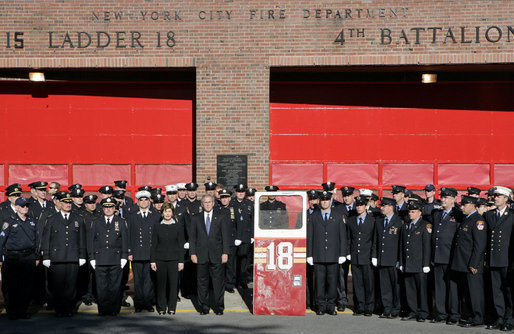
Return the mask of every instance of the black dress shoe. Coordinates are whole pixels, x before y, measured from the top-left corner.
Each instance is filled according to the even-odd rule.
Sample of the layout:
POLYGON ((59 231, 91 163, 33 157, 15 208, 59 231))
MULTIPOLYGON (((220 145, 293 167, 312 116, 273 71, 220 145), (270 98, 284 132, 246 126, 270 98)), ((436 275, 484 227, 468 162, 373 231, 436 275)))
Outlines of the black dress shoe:
POLYGON ((424 318, 417 318, 416 321, 419 322, 424 322, 427 320, 424 318))
POLYGON ((483 326, 483 324, 479 324, 474 322, 467 322, 460 325, 460 326, 465 328, 478 327, 483 326))
POLYGON ((496 322, 493 324, 488 325, 487 324, 486 329, 491 330, 501 329, 503 327, 502 324, 503 323, 496 322))
POLYGON ((142 312, 143 309, 141 308, 136 308, 135 310, 135 314, 136 313, 142 312))
POLYGON ((447 320, 445 318, 437 317, 433 319, 432 318, 431 323, 441 323, 447 320))
POLYGON ((415 316, 409 316, 401 318, 402 321, 412 321, 417 320, 417 317, 415 316))
POLYGON ((379 318, 390 318, 391 316, 391 314, 385 313, 381 314, 380 313, 379 318))
POLYGON ((318 315, 323 315, 324 313, 325 312, 321 310, 317 310, 316 313, 318 315))
POLYGON ((342 312, 344 312, 346 308, 346 306, 340 305, 341 306, 337 306, 337 311, 342 312))
POLYGON ((129 307, 132 305, 130 303, 126 301, 122 301, 121 306, 125 307, 129 307))
POLYGON ((507 323, 503 325, 500 330, 503 331, 509 331, 513 330, 514 326, 511 324, 507 323))
POLYGON ((399 315, 395 313, 393 313, 389 315, 388 318, 389 319, 396 319, 399 315))
POLYGON ((446 322, 447 325, 455 325, 459 322, 456 320, 452 319, 448 319, 446 322))
POLYGON ((146 309, 148 312, 154 312, 155 311, 153 307, 150 307, 146 309))
POLYGON ((326 313, 333 316, 337 315, 337 311, 335 310, 330 310, 332 311, 326 312, 326 313))
POLYGON ((215 314, 218 315, 223 315, 223 311, 216 311, 215 314))
POLYGON ((353 314, 353 316, 359 316, 363 315, 363 312, 357 311, 356 310, 353 314))
POLYGON ((202 310, 201 312, 200 310, 200 315, 208 315, 209 314, 209 310, 202 310))
POLYGON ((247 283, 240 283, 240 287, 245 290, 249 289, 248 288, 248 287, 247 283))
POLYGON ((229 293, 235 293, 235 290, 232 288, 227 288, 225 291, 229 293))
POLYGON ((372 316, 372 312, 366 312, 365 311, 364 316, 371 317, 372 316))

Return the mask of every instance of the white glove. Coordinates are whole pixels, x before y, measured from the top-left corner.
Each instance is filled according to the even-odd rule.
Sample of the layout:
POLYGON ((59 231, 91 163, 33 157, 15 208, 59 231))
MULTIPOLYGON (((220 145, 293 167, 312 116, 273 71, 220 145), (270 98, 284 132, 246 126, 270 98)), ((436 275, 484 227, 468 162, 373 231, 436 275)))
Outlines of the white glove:
POLYGON ((123 269, 127 262, 127 259, 122 259, 120 260, 121 266, 122 270, 123 269))
POLYGON ((49 260, 43 260, 42 262, 45 267, 49 268, 51 264, 51 260, 47 259, 49 260))
POLYGON ((251 238, 251 244, 255 243, 254 242, 254 238, 251 238))
POLYGON ((90 260, 90 264, 93 269, 95 269, 96 265, 96 260, 90 260))
POLYGON ((238 239, 236 239, 234 243, 236 245, 234 246, 238 246, 241 245, 242 241, 238 239))
POLYGON ((307 260, 306 260, 308 264, 312 266, 313 264, 313 257, 307 257, 307 260))
POLYGON ((423 267, 423 273, 425 273, 426 274, 430 272, 430 267, 426 266, 427 267, 423 267))
POLYGON ((371 261, 372 265, 376 267, 378 263, 378 262, 377 258, 372 258, 371 261))
POLYGON ((83 266, 86 262, 86 260, 84 259, 79 259, 79 266, 83 266))
POLYGON ((400 271, 403 272, 403 266, 400 265, 399 268, 400 271))
POLYGON ((189 249, 189 244, 187 241, 184 245, 184 249, 189 249))
POLYGON ((348 261, 351 261, 351 255, 347 255, 346 257, 348 261))
POLYGON ((338 258, 338 264, 342 264, 346 261, 346 257, 342 256, 338 258))

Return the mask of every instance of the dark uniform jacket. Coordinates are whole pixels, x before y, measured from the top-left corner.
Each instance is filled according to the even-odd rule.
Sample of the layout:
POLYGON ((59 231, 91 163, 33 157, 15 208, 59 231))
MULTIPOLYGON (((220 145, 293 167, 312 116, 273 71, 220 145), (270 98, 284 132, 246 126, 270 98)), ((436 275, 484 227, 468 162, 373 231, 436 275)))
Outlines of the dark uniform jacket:
POLYGON ((372 249, 372 257, 377 259, 377 265, 382 267, 389 266, 396 266, 399 256, 399 241, 402 225, 402 221, 398 215, 393 214, 387 225, 385 227, 384 224, 385 216, 376 219, 374 245, 372 249))
POLYGON ((151 210, 147 210, 147 218, 143 218, 141 210, 129 215, 127 219, 129 239, 129 255, 133 255, 133 261, 149 261, 153 227, 161 221, 161 214, 151 210))
POLYGON ((250 244, 251 240, 254 236, 254 223, 253 219, 254 211, 254 203, 246 199, 244 199, 240 202, 236 199, 231 202, 234 208, 237 227, 237 239, 241 240, 243 244, 250 244))
POLYGON ((174 221, 176 222, 171 224, 158 223, 154 226, 152 236, 152 242, 150 260, 153 264, 156 260, 162 261, 170 261, 175 260, 181 262, 183 262, 185 251, 183 247, 185 242, 184 235, 184 228, 181 222, 174 221))
POLYGON ((431 240, 432 226, 421 218, 420 217, 411 230, 409 222, 402 225, 400 239, 400 265, 403 266, 403 271, 406 273, 419 273, 423 272, 423 267, 427 267, 430 266, 431 254, 431 240))
POLYGON ((344 203, 341 204, 343 205, 338 206, 338 210, 339 208, 343 214, 347 217, 349 217, 357 214, 355 207, 355 203, 352 203, 350 210, 348 210, 348 206, 344 203))
POLYGON ((237 238, 237 227, 235 213, 235 209, 231 204, 230 205, 231 201, 227 207, 221 206, 223 205, 215 206, 212 210, 217 211, 221 214, 222 214, 226 215, 229 223, 230 237, 230 246, 235 246, 234 242, 237 238))
POLYGON ((434 199, 434 202, 431 203, 425 202, 423 206, 422 217, 424 220, 430 223, 433 223, 433 217, 432 213, 436 210, 441 209, 441 200, 439 199, 434 199))
POLYGON ((351 256, 351 264, 364 265, 371 264, 371 250, 373 246, 373 241, 375 230, 375 217, 371 214, 367 214, 362 225, 358 226, 358 216, 352 216, 347 219, 348 246, 349 250, 348 252, 351 256))
POLYGON ((217 264, 221 263, 221 258, 222 254, 229 254, 230 250, 230 223, 226 214, 222 214, 218 211, 212 210, 211 223, 209 235, 207 233, 204 216, 204 213, 193 215, 191 218, 190 239, 189 237, 190 248, 189 250, 191 255, 197 255, 198 260, 198 264, 212 263, 217 264))
POLYGON ((324 220, 324 214, 321 209, 317 209, 308 215, 307 232, 307 257, 313 257, 313 261, 317 263, 337 263, 339 257, 345 257, 347 252, 347 243, 346 226, 344 222, 344 217, 339 210, 331 210, 328 220, 324 220))
POLYGON ((442 217, 445 209, 436 209, 432 211, 432 219, 433 223, 432 228, 432 262, 435 264, 450 264, 453 251, 455 235, 458 228, 463 218, 462 211, 456 207, 453 207, 448 215, 447 214, 443 220, 442 217))
POLYGON ((260 204, 260 208, 259 227, 262 229, 289 229, 289 224, 288 215, 287 213, 286 204, 280 201, 276 200, 272 202, 268 200, 260 204))
POLYGON ((507 267, 513 264, 514 258, 514 244, 510 243, 513 237, 512 233, 514 222, 514 210, 507 207, 506 208, 502 216, 498 219, 496 210, 492 210, 484 213, 484 217, 487 224, 487 232, 488 238, 486 251, 486 261, 490 267, 507 267))
POLYGON ((395 205, 395 211, 394 213, 396 214, 406 223, 410 222, 410 219, 408 213, 409 212, 408 208, 408 204, 404 202, 401 207, 399 211, 397 205, 395 205))
POLYGON ((111 218, 112 220, 108 226, 103 215, 102 215, 93 221, 88 240, 88 250, 90 260, 96 260, 96 265, 120 265, 120 259, 127 259, 129 247, 128 244, 128 237, 126 221, 121 217, 114 215, 111 218))
POLYGON ((42 252, 43 260, 49 259, 53 262, 78 262, 79 259, 86 259, 86 234, 85 223, 83 217, 73 212, 69 214, 67 223, 61 214, 55 214, 48 218, 46 225, 47 230, 42 241, 42 252))
POLYGON ((5 254, 5 250, 10 251, 27 251, 37 253, 37 247, 40 243, 38 230, 35 222, 32 217, 27 216, 24 222, 17 214, 13 217, 11 217, 7 220, 2 222, 0 236, 0 261, 5 254))
POLYGON ((478 270, 478 272, 483 272, 484 256, 487 240, 487 229, 486 224, 482 216, 476 211, 464 219, 457 231, 455 242, 455 247, 450 268, 455 271, 462 272, 469 272, 468 267, 472 267, 478 270))
POLYGON ((53 202, 51 201, 45 200, 45 208, 43 208, 38 200, 35 200, 29 207, 29 212, 28 214, 32 216, 36 221, 36 223, 38 222, 42 215, 45 211, 51 211, 49 212, 55 211, 55 206, 53 202))

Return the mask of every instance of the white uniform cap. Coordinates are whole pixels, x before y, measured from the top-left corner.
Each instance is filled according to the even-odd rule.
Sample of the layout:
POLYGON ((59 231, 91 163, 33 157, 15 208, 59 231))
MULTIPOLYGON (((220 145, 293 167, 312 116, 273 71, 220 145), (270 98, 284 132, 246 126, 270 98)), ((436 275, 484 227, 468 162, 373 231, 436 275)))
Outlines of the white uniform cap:
POLYGON ((364 196, 371 197, 372 195, 372 191, 368 189, 359 189, 359 194, 360 196, 364 196))
POLYGON ((178 183, 177 186, 178 190, 186 190, 186 183, 178 183))
POLYGON ((167 185, 165 186, 166 192, 176 192, 178 191, 178 187, 175 185, 167 185))
POLYGON ((510 197, 512 190, 506 187, 500 186, 496 186, 495 189, 494 194, 505 195, 503 196, 510 197))
POLYGON ((144 197, 149 198, 151 197, 151 193, 149 191, 143 190, 144 191, 139 191, 136 193, 136 197, 139 201, 139 199, 144 197))

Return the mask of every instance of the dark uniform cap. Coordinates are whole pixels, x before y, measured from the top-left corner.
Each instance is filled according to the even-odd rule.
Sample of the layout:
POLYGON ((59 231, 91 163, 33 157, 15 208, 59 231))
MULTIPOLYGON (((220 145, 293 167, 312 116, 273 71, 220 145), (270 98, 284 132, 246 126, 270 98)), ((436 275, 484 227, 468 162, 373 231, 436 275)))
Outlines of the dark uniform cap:
POLYGON ((392 188, 392 192, 393 194, 398 193, 405 192, 406 188, 405 186, 395 185, 393 185, 392 188))
POLYGON ((435 191, 436 189, 434 185, 432 184, 427 184, 424 189, 426 191, 435 191))
POLYGON ((411 196, 412 192, 410 190, 406 189, 404 191, 404 195, 407 197, 411 196))
POLYGON ((343 196, 348 196, 353 194, 355 190, 355 188, 354 187, 344 186, 346 187, 341 187, 340 189, 342 193, 343 196))
POLYGON ((80 188, 77 188, 70 191, 70 195, 71 197, 80 198, 84 196, 85 192, 86 191, 80 188))
POLYGON ((32 188, 40 190, 44 190, 46 191, 48 184, 47 182, 42 181, 38 181, 30 184, 28 185, 32 188))
POLYGON ((319 192, 316 190, 309 190, 307 191, 308 199, 310 200, 314 199, 318 199, 319 197, 319 192))
POLYGON ((159 187, 155 187, 157 188, 152 188, 150 191, 151 194, 153 195, 158 194, 162 194, 162 191, 163 189, 159 187))
POLYGON ((164 203, 165 199, 165 198, 162 194, 158 193, 157 194, 153 194, 152 197, 151 197, 154 203, 164 203))
POLYGON ((409 202, 412 201, 417 201, 421 203, 425 202, 423 201, 425 200, 418 195, 413 193, 410 193, 408 200, 409 202))
POLYGON ((22 192, 21 185, 18 183, 10 185, 6 188, 5 187, 5 192, 7 196, 12 196, 18 194, 22 195, 21 194, 22 192))
POLYGON ((355 205, 358 206, 367 205, 368 203, 368 199, 364 197, 360 196, 359 196, 355 198, 355 205))
POLYGON ((487 194, 489 196, 493 196, 495 191, 495 187, 490 187, 492 188, 488 189, 487 194))
POLYGON ((329 200, 331 199, 333 194, 332 193, 332 192, 324 190, 325 191, 320 192, 319 195, 320 200, 329 200))
POLYGON ((110 186, 106 185, 108 186, 104 186, 99 189, 99 192, 103 194, 112 194, 114 190, 114 188, 110 186))
POLYGON ((328 191, 333 191, 335 189, 335 185, 337 185, 333 182, 327 182, 322 184, 323 190, 328 191))
POLYGON ((377 196, 374 192, 371 196, 371 200, 376 201, 378 201, 378 194, 377 196))
POLYGON ((107 197, 100 202, 103 207, 114 207, 116 204, 117 203, 115 199, 111 197, 107 197))
POLYGON ((21 197, 17 199, 16 198, 15 205, 20 206, 30 205, 30 204, 25 197, 21 197))
POLYGON ((70 192, 75 189, 81 189, 82 187, 82 185, 80 184, 74 184, 70 186, 69 185, 68 189, 70 192))
POLYGON ((486 198, 478 198, 477 205, 479 206, 483 206, 481 205, 487 206, 488 204, 488 202, 486 198))
POLYGON ((149 191, 149 193, 152 189, 152 187, 150 186, 142 186, 138 188, 138 191, 149 191))
POLYGON ((423 209, 423 203, 419 201, 409 201, 408 208, 410 210, 418 210, 422 211, 423 209))
POLYGON ((229 197, 232 195, 232 191, 231 193, 230 191, 226 189, 223 189, 218 192, 218 193, 221 199, 222 198, 229 197))
POLYGON ((59 200, 60 200, 65 197, 67 196, 68 192, 64 191, 59 191, 54 194, 54 198, 58 199, 59 200))
POLYGON ((115 190, 113 193, 113 197, 120 199, 123 199, 126 191, 124 190, 115 190))
POLYGON ((461 198, 461 205, 468 204, 468 203, 472 204, 477 205, 478 199, 478 198, 472 196, 466 195, 462 195, 461 198))
POLYGON ((205 188, 205 190, 215 190, 217 185, 215 182, 208 182, 204 184, 205 188))
POLYGON ((127 181, 125 180, 117 180, 115 181, 114 182, 115 186, 121 188, 126 189, 127 181))
POLYGON ((271 185, 269 185, 265 187, 265 190, 268 192, 274 192, 279 190, 279 187, 277 186, 271 185))
POLYGON ((250 187, 251 188, 246 189, 246 196, 254 196, 257 190, 258 189, 254 188, 250 187))
POLYGON ((441 187, 440 196, 443 197, 448 196, 452 197, 456 197, 457 195, 457 190, 453 188, 451 188, 443 187, 442 189, 441 187))
POLYGON ((479 188, 473 187, 469 187, 467 188, 468 194, 469 195, 480 195, 481 191, 479 188))
POLYGON ((196 191, 198 187, 198 184, 191 182, 189 183, 187 183, 185 187, 187 189, 185 190, 192 191, 196 191))
POLYGON ((94 204, 95 204, 98 198, 97 195, 91 194, 92 195, 88 195, 83 198, 85 203, 94 204))
POLYGON ((247 188, 246 185, 242 184, 239 184, 235 186, 234 187, 235 192, 245 192, 247 188))
POLYGON ((65 195, 60 198, 60 201, 66 203, 72 203, 72 198, 70 194, 66 192, 65 195))
POLYGON ((382 197, 380 200, 382 206, 387 205, 395 206, 396 205, 396 201, 394 199, 386 197, 382 197))

